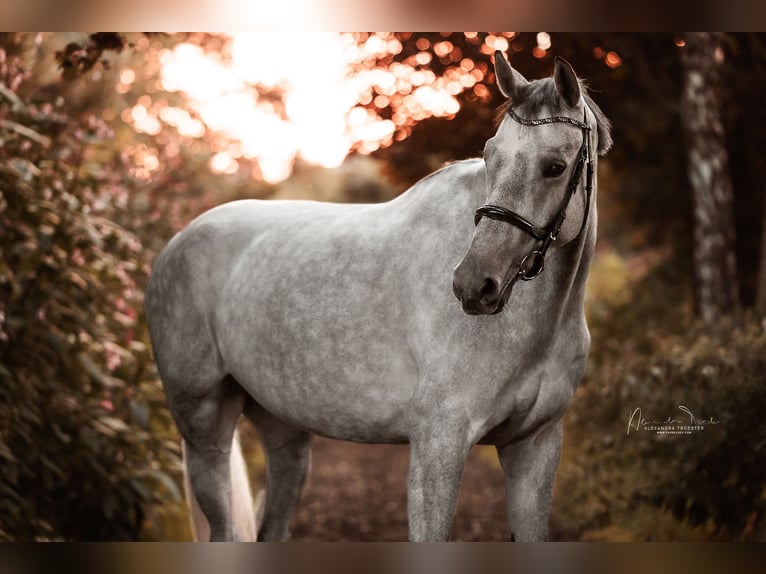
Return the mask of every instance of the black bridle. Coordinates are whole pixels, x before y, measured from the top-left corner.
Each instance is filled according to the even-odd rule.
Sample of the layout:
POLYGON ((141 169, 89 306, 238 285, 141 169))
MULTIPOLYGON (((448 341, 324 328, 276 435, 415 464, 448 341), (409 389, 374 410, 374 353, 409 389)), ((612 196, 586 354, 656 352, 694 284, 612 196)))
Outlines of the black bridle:
MULTIPOLYGON (((543 271, 545 255, 552 242, 556 240, 566 217, 566 211, 578 187, 584 167, 586 168, 585 201, 585 211, 579 235, 585 227, 588 217, 592 190, 593 168, 588 133, 591 129, 586 122, 563 116, 556 116, 532 120, 519 117, 511 107, 508 114, 518 123, 529 126, 536 126, 553 123, 568 123, 583 130, 583 141, 578 155, 578 159, 568 183, 566 195, 562 206, 557 215, 546 228, 538 227, 522 216, 507 208, 489 204, 479 207, 475 214, 475 226, 484 217, 512 224, 542 243, 539 249, 534 250, 525 255, 520 264, 516 277, 526 281, 533 279, 543 271), (527 262, 532 258, 528 268, 527 262)), ((587 122, 587 110, 583 117, 587 122)))

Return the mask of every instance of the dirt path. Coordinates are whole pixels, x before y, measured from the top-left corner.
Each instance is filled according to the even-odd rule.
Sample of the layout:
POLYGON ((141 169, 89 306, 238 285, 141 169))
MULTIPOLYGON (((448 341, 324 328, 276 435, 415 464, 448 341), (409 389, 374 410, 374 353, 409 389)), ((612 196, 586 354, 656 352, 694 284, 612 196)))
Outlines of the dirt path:
MULTIPOLYGON (((312 454, 312 468, 298 508, 291 521, 292 540, 333 541, 407 541, 406 502, 406 480, 408 461, 408 446, 361 445, 318 438, 314 439, 312 454)), ((468 457, 452 533, 452 540, 477 540, 488 541, 509 540, 509 531, 506 521, 503 477, 499 467, 485 460, 475 448, 468 457)))

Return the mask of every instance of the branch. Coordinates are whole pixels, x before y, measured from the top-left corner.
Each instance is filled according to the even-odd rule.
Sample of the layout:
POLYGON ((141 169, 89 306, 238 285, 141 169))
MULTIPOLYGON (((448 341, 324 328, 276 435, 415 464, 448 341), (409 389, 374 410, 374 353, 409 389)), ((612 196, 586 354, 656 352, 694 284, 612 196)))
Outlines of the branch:
POLYGON ((19 97, 2 82, 0 82, 0 94, 6 97, 12 104, 12 111, 16 112, 21 110, 25 110, 26 106, 19 97))
POLYGON ((50 146, 51 141, 49 137, 42 135, 28 127, 13 121, 12 120, 0 120, 0 127, 2 127, 15 132, 28 138, 40 144, 46 148, 50 146))

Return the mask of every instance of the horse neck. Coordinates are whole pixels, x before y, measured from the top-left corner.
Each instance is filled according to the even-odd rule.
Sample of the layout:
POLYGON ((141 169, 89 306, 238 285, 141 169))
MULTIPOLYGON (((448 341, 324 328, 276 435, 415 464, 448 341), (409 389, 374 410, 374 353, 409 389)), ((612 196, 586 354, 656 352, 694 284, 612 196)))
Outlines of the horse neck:
POLYGON ((547 281, 537 289, 529 290, 535 305, 545 305, 550 312, 549 319, 551 327, 579 316, 583 312, 586 283, 594 255, 597 230, 596 184, 595 177, 589 215, 584 229, 574 240, 551 253, 550 267, 543 274, 549 273, 547 281))

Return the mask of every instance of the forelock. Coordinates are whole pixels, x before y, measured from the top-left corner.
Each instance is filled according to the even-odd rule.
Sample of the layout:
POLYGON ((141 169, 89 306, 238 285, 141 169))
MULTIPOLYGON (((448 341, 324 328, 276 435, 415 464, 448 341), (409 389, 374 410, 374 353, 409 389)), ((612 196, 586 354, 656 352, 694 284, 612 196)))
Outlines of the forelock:
POLYGON ((531 81, 520 89, 515 99, 510 98, 500 107, 496 121, 497 126, 501 122, 511 107, 520 115, 531 119, 537 117, 540 110, 546 108, 551 115, 559 115, 567 108, 556 88, 553 77, 531 81))

